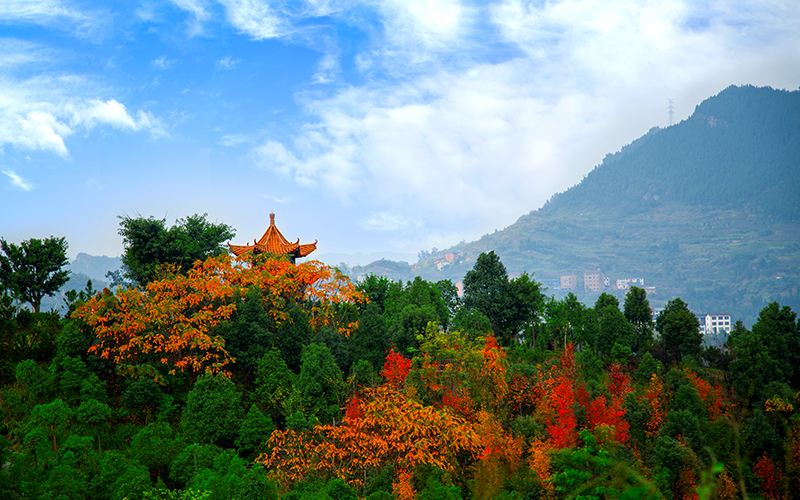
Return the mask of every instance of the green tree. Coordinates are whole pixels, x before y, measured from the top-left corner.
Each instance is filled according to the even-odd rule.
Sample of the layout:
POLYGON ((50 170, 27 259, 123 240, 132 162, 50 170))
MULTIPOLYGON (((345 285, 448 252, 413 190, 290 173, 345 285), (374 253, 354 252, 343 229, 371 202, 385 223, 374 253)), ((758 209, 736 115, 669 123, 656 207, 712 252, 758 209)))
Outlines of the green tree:
MULTIPOLYGON (((369 299, 369 304, 373 304, 379 307, 381 313, 385 312, 387 300, 397 287, 402 288, 402 283, 398 282, 394 282, 385 277, 370 274, 365 278, 357 283, 357 288, 366 294, 369 299)), ((361 304, 360 307, 366 307, 368 304, 361 304)))
POLYGON ((356 361, 364 360, 369 363, 375 370, 379 370, 383 363, 387 352, 391 346, 387 331, 385 317, 381 312, 379 305, 371 303, 365 307, 360 316, 358 328, 353 333, 350 338, 350 359, 356 361))
POLYGON ((199 215, 195 214, 184 219, 178 219, 174 226, 167 228, 166 219, 120 216, 120 224, 119 235, 123 237, 122 276, 132 281, 135 285, 143 286, 156 278, 159 267, 165 264, 175 264, 181 269, 188 269, 196 260, 204 260, 208 257, 223 254, 227 251, 221 244, 235 236, 235 230, 226 224, 215 224, 206 220, 207 214, 199 215))
POLYGON ((782 376, 780 381, 790 383, 795 387, 800 387, 800 335, 796 321, 796 313, 792 311, 790 307, 786 306, 781 307, 777 302, 772 302, 759 313, 758 321, 752 326, 752 333, 766 346, 768 354, 777 364, 782 376))
POLYGON ((699 332, 699 326, 696 316, 689 310, 688 306, 679 297, 668 302, 665 308, 657 317, 656 328, 664 345, 665 353, 669 361, 680 361, 683 356, 690 355, 698 359, 702 349, 702 336, 699 332))
POLYGON ((597 349, 602 356, 609 356, 616 343, 623 347, 632 348, 635 342, 636 337, 636 333, 633 326, 628 322, 622 312, 617 307, 609 306, 603 310, 601 317, 600 326, 597 339, 597 349))
POLYGON ((303 348, 301 368, 296 387, 300 394, 301 403, 307 415, 315 416, 324 423, 329 423, 338 418, 341 413, 341 398, 344 387, 342 373, 338 367, 332 354, 327 347, 313 343, 303 348))
POLYGON ((222 447, 231 447, 236 439, 243 415, 241 404, 241 395, 231 380, 221 375, 205 374, 198 379, 187 397, 186 406, 183 413, 182 423, 184 431, 187 437, 194 442, 201 443, 216 444, 222 447))
POLYGON ((598 322, 602 321, 603 312, 610 307, 619 310, 619 303, 618 299, 614 296, 610 294, 603 292, 598 298, 595 303, 594 308, 597 316, 598 322))
POLYGON ((247 291, 245 297, 238 299, 236 305, 236 309, 230 320, 223 322, 214 329, 214 333, 222 336, 225 340, 225 348, 229 354, 237 362, 232 366, 233 370, 249 375, 255 372, 258 362, 270 348, 273 344, 275 325, 274 321, 264 306, 261 290, 254 287, 247 291))
POLYGON ((624 305, 624 316, 633 326, 636 332, 636 340, 632 348, 637 352, 646 348, 648 344, 652 339, 653 327, 652 313, 646 291, 642 288, 633 286, 629 290, 625 298, 624 305))
POLYGON ((731 363, 730 368, 731 385, 737 396, 743 400, 748 406, 760 395, 760 391, 771 382, 783 379, 783 375, 777 362, 769 355, 768 348, 758 336, 750 331, 745 330, 738 333, 733 343, 734 359, 731 363))
POLYGON ((130 500, 142 498, 143 492, 152 488, 152 484, 147 470, 134 460, 127 457, 119 452, 111 451, 103 454, 99 466, 99 473, 92 478, 90 485, 90 491, 93 498, 101 499, 122 500, 126 498, 130 500))
POLYGON ((586 345, 595 346, 598 326, 594 310, 583 305, 571 291, 563 300, 558 300, 552 297, 544 304, 544 315, 547 321, 545 327, 549 334, 548 339, 558 345, 565 346, 570 343, 582 346, 586 345))
POLYGON ((183 449, 172 462, 170 466, 170 478, 174 481, 183 486, 187 484, 200 472, 205 469, 209 469, 213 468, 214 460, 219 456, 221 449, 215 445, 205 444, 190 444, 183 449))
POLYGON ((65 238, 50 237, 43 240, 33 239, 24 241, 18 246, 0 238, 0 285, 8 290, 15 299, 31 304, 35 313, 40 313, 41 301, 44 296, 52 296, 69 278, 69 271, 61 269, 69 262, 66 255, 68 245, 65 238))
POLYGON ((149 424, 134 435, 131 444, 131 454, 139 463, 150 471, 152 476, 165 477, 171 463, 185 445, 176 437, 172 428, 166 422, 158 422, 149 424))
POLYGON ((456 286, 450 279, 446 280, 440 280, 435 283, 436 288, 440 291, 442 299, 449 311, 449 316, 452 318, 460 307, 461 301, 458 295, 458 290, 456 286))
POLYGON ((541 291, 541 285, 525 272, 518 277, 510 280, 509 284, 510 304, 509 316, 507 320, 507 328, 511 333, 512 340, 517 340, 517 335, 521 330, 530 331, 534 336, 539 322, 539 318, 544 306, 544 296, 541 291))
POLYGON ((288 406, 296 377, 295 373, 291 371, 277 349, 273 349, 262 357, 258 364, 255 387, 258 402, 267 413, 272 417, 273 421, 281 423, 288 413, 288 406))
POLYGON ((82 402, 75 412, 78 420, 82 426, 87 427, 94 428, 96 433, 98 446, 98 451, 102 450, 100 434, 103 427, 107 426, 108 422, 112 417, 114 413, 112 409, 106 404, 93 399, 89 399, 82 402))
POLYGON ((468 271, 463 279, 464 289, 464 307, 476 309, 485 315, 489 320, 495 335, 499 337, 500 332, 506 325, 509 308, 509 284, 507 270, 493 250, 479 255, 472 270, 468 271))
POLYGON ((268 440, 271 433, 276 429, 275 425, 270 418, 262 413, 254 403, 248 411, 241 425, 238 436, 235 442, 236 446, 240 453, 244 453, 251 457, 254 452, 257 456, 262 450, 262 444, 268 440))
POLYGON ((38 405, 32 410, 31 414, 34 423, 48 429, 52 438, 53 448, 54 453, 58 451, 57 440, 58 433, 63 430, 73 413, 67 404, 60 399, 57 399, 48 404, 38 405))
POLYGON ((488 333, 492 331, 491 323, 486 316, 478 310, 461 307, 456 312, 452 320, 450 329, 463 331, 468 338, 473 339, 480 336, 484 336, 488 333))

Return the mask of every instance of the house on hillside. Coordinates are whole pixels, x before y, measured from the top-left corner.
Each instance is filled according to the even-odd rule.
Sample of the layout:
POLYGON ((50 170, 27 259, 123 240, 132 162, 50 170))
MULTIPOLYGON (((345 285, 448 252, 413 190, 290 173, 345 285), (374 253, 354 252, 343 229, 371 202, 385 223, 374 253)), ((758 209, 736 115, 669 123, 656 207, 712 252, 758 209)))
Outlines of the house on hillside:
POLYGON ((443 258, 435 260, 434 264, 438 270, 442 271, 441 270, 446 267, 453 264, 455 262, 456 256, 454 253, 447 253, 443 258))
POLYGON ((577 285, 577 276, 574 273, 570 274, 560 275, 560 289, 567 291, 572 291, 576 289, 577 285))
POLYGON ((619 290, 628 290, 631 286, 635 286, 644 287, 644 278, 626 278, 624 279, 616 279, 616 288, 619 290))
POLYGON ((584 274, 584 287, 585 291, 593 291, 595 292, 604 290, 604 276, 601 270, 597 269, 596 271, 586 271, 584 274))
POLYGON ((706 335, 715 334, 725 332, 726 334, 730 332, 732 328, 730 316, 729 314, 719 313, 711 313, 713 314, 696 315, 698 322, 700 333, 706 335))

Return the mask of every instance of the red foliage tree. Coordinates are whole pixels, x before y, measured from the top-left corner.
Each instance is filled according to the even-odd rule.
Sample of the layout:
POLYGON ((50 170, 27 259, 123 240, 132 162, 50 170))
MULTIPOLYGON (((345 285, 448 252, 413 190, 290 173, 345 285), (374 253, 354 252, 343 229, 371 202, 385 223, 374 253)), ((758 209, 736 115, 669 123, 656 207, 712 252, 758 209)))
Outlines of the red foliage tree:
POLYGON ((782 472, 765 453, 754 465, 752 471, 761 481, 761 493, 764 498, 770 500, 778 500, 782 497, 781 490, 781 486, 783 482, 783 477, 782 472))
POLYGON ((383 369, 380 373, 383 377, 385 377, 388 383, 398 390, 402 387, 410 371, 411 364, 411 360, 403 356, 392 347, 387 356, 385 362, 383 369))
POLYGON ((554 377, 547 382, 550 403, 555 411, 555 420, 547 426, 547 431, 553 441, 553 446, 557 449, 574 447, 577 442, 577 421, 573 407, 576 401, 575 381, 574 346, 569 343, 560 359, 560 366, 555 371, 554 377))

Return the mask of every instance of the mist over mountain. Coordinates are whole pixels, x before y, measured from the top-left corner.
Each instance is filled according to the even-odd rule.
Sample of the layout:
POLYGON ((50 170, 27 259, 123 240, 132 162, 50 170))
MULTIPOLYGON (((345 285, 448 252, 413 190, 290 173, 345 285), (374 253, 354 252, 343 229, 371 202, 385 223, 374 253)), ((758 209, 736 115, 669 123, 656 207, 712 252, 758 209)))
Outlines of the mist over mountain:
POLYGON ((418 264, 406 266, 377 263, 349 270, 354 278, 374 271, 400 280, 416 274, 431 280, 449 278, 459 282, 481 252, 495 250, 511 274, 532 273, 549 288, 547 293, 562 297, 568 291, 559 289, 560 275, 576 274, 578 297, 591 305, 601 291, 584 291, 583 272, 600 269, 611 283, 604 291, 622 296, 624 292, 614 288, 615 279, 642 278, 653 289, 648 297, 655 308, 680 295, 696 313, 727 312, 751 325, 764 305, 774 300, 797 309, 800 299, 800 93, 748 86, 731 87, 699 104, 690 118, 664 129, 656 127, 615 154, 609 154, 579 184, 562 193, 556 194, 541 208, 523 216, 511 226, 475 241, 430 254, 422 252, 418 264), (450 253, 452 262, 441 262, 450 253))

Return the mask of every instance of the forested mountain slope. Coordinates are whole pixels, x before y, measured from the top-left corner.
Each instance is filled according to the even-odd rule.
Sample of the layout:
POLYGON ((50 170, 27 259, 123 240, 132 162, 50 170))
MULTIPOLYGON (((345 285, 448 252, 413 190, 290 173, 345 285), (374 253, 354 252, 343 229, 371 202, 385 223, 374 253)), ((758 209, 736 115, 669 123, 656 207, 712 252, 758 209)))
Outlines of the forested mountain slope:
MULTIPOLYGON (((600 268, 610 279, 640 277, 657 290, 650 301, 658 307, 677 295, 690 302, 697 313, 727 312, 751 325, 760 309, 773 300, 796 307, 800 302, 800 143, 800 93, 748 86, 731 87, 699 104, 691 117, 666 129, 655 128, 615 154, 610 154, 577 185, 563 193, 555 194, 542 208, 525 215, 509 227, 474 242, 461 244, 421 260, 413 272, 429 279, 450 278, 458 282, 481 251, 496 250, 511 273, 526 271, 550 286, 549 293, 564 295, 553 285, 560 275, 576 273, 579 298, 592 304, 599 292, 583 294, 583 272, 600 268), (448 253, 462 254, 461 262, 438 270, 433 263, 448 253)), ((354 274, 371 272, 370 266, 354 270, 354 274)))
POLYGON ((656 128, 615 154, 610 154, 577 186, 552 198, 538 213, 545 214, 566 210, 572 211, 601 210, 616 216, 628 216, 672 203, 722 209, 755 208, 766 215, 800 221, 800 207, 798 193, 800 184, 800 93, 747 86, 738 88, 732 86, 697 106, 692 116, 679 124, 663 129, 656 128))

